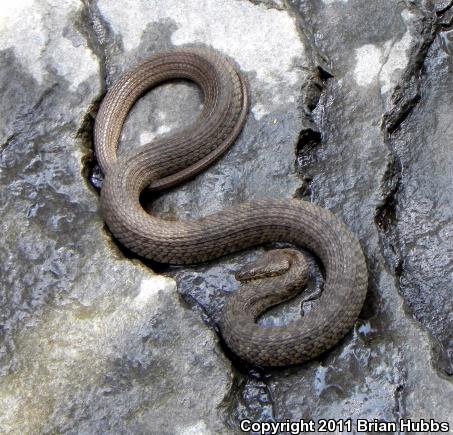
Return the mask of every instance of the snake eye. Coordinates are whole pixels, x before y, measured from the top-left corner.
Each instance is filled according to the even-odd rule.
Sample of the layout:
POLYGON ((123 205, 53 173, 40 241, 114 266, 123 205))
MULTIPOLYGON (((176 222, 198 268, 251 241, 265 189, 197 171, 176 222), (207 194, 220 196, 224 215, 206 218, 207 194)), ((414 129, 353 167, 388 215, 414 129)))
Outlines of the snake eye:
POLYGON ((288 250, 276 249, 267 252, 261 257, 247 264, 235 274, 236 280, 243 282, 248 282, 259 279, 278 276, 288 271, 291 265, 291 259, 288 254, 288 250))

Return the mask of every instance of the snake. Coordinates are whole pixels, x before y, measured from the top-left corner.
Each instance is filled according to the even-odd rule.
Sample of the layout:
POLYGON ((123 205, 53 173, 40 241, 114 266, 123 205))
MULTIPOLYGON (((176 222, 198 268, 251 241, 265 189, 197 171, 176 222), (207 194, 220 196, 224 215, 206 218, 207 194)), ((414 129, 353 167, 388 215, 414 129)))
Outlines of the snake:
POLYGON ((311 202, 300 199, 268 198, 239 204, 197 219, 179 220, 165 219, 144 209, 141 200, 146 193, 165 190, 193 177, 215 162, 229 149, 243 129, 250 106, 249 86, 235 61, 216 50, 206 47, 179 47, 157 53, 128 70, 108 89, 96 116, 94 131, 95 154, 104 176, 100 197, 100 211, 109 230, 120 243, 138 255, 159 263, 182 265, 191 265, 209 261, 258 246, 279 243, 290 247, 269 250, 263 257, 246 266, 235 275, 242 285, 226 302, 219 325, 220 334, 227 347, 242 360, 257 366, 282 366, 298 364, 316 357, 331 348, 352 329, 360 313, 367 292, 367 271, 365 258, 358 239, 346 225, 330 211, 311 202), (159 85, 175 79, 190 80, 201 89, 203 102, 201 111, 193 123, 169 134, 159 136, 147 144, 117 153, 123 126, 132 107, 142 95, 159 85), (307 280, 307 262, 300 250, 308 251, 322 263, 324 279, 323 290, 317 304, 309 312, 285 325, 261 325, 258 319, 267 309, 301 292, 307 280))

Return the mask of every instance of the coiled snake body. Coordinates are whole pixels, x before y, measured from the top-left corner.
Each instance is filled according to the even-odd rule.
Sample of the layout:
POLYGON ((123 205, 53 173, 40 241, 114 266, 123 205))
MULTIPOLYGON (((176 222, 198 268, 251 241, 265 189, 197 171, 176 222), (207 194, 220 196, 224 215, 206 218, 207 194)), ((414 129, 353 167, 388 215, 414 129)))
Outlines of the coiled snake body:
POLYGON ((324 289, 319 305, 299 320, 281 327, 262 327, 255 322, 257 316, 270 306, 293 296, 306 281, 306 264, 301 253, 293 249, 271 251, 261 260, 239 272, 238 278, 249 283, 227 302, 220 328, 225 342, 236 353, 253 364, 276 366, 299 363, 318 355, 332 346, 349 331, 360 312, 366 292, 367 274, 364 257, 357 239, 332 213, 309 202, 284 199, 268 199, 239 205, 197 220, 185 221, 167 221, 147 213, 140 204, 140 195, 145 188, 157 190, 175 185, 201 171, 225 152, 241 131, 248 111, 248 95, 244 80, 232 63, 213 50, 186 48, 158 54, 123 75, 108 92, 101 105, 95 124, 95 150, 105 178, 101 194, 101 211, 110 230, 120 242, 138 254, 158 262, 177 264, 190 264, 202 262, 267 242, 284 242, 308 249, 322 260, 325 271, 324 289), (116 152, 123 124, 132 105, 146 91, 162 82, 177 78, 190 79, 203 90, 204 104, 202 112, 194 124, 185 129, 117 157, 116 152))

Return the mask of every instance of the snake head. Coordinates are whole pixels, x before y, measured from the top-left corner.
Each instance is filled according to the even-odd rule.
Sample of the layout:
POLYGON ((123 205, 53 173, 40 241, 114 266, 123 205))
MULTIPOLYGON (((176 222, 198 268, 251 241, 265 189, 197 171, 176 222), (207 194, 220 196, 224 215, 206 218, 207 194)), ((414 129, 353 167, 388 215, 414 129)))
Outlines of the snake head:
POLYGON ((234 275, 236 279, 241 282, 247 282, 258 279, 266 278, 274 276, 278 276, 288 272, 292 265, 296 262, 299 264, 303 264, 303 266, 308 272, 308 266, 304 256, 300 252, 293 249, 276 249, 267 252, 261 257, 256 260, 245 265, 234 275))

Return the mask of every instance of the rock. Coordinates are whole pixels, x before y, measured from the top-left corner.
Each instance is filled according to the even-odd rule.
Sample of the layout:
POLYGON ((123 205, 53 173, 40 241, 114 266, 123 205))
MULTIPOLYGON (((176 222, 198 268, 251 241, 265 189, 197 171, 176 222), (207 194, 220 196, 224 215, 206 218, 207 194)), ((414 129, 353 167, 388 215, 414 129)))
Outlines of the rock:
MULTIPOLYGON (((451 423, 451 299, 448 292, 451 279, 451 177, 449 105, 452 97, 450 66, 449 2, 437 2, 431 11, 423 1, 408 2, 349 0, 290 0, 123 1, 61 2, 58 8, 37 1, 27 0, 2 7, 0 46, 0 84, 5 103, 0 107, 0 136, 1 221, 4 244, 0 260, 2 281, 0 331, 0 426, 8 433, 160 433, 201 434, 238 432, 241 418, 263 421, 333 418, 434 419, 451 423), (113 242, 100 217, 97 196, 88 179, 99 189, 103 180, 91 154, 93 117, 106 88, 135 63, 165 48, 207 44, 232 58, 248 79, 253 102, 246 127, 230 151, 218 162, 195 179, 150 202, 149 210, 171 218, 195 218, 247 200, 265 197, 294 197, 311 200, 337 213, 359 237, 367 257, 370 275, 368 300, 353 330, 333 350, 301 366, 268 370, 244 365, 220 343, 215 331, 226 297, 239 287, 232 274, 268 246, 217 261, 188 268, 166 268, 144 261, 113 242)), ((153 90, 136 104, 125 125, 119 151, 142 144, 194 121, 201 108, 202 97, 195 85, 179 80, 153 90)), ((260 318, 262 324, 282 324, 315 307, 323 280, 318 263, 310 257, 311 282, 306 293, 260 318)))
MULTIPOLYGON (((369 296, 355 330, 337 349, 304 367, 303 377, 297 369, 273 373, 267 381, 272 397, 283 398, 276 410, 279 419, 309 416, 313 418, 341 418, 347 415, 357 418, 376 418, 388 421, 397 421, 401 418, 432 418, 442 421, 450 421, 447 398, 451 393, 451 383, 436 370, 436 358, 431 362, 431 354, 435 345, 427 331, 413 320, 406 310, 406 300, 399 296, 398 270, 387 268, 386 233, 382 227, 382 207, 386 207, 392 187, 388 169, 393 167, 394 159, 391 145, 387 139, 388 120, 409 109, 405 102, 412 96, 410 84, 418 74, 435 25, 432 12, 416 5, 395 7, 393 2, 333 2, 314 8, 310 2, 297 2, 298 11, 308 17, 319 48, 331 61, 334 78, 330 79, 315 111, 315 118, 321 129, 322 142, 317 147, 301 144, 299 159, 301 175, 312 180, 307 190, 310 199, 330 209, 343 218, 360 238, 368 260, 370 276, 369 296), (387 121, 381 122, 385 113, 387 121), (355 29, 353 37, 349 31, 355 29)), ((444 319, 441 311, 431 306, 431 312, 444 319)), ((433 280, 433 276, 424 276, 425 281, 433 280)))
POLYGON ((452 175, 453 171, 453 160, 449 146, 453 133, 450 127, 453 119, 449 109, 453 101, 453 87, 450 80, 453 32, 450 30, 437 35, 427 54, 420 84, 421 99, 404 121, 389 137, 389 144, 399 166, 395 168, 398 184, 386 200, 384 226, 385 233, 384 244, 390 265, 394 268, 399 281, 399 288, 412 314, 427 327, 430 332, 440 343, 436 351, 439 368, 449 375, 453 375, 453 300, 451 296, 451 279, 453 272, 453 252, 451 246, 453 238, 453 213, 450 206, 453 201, 452 175))
POLYGON ((127 260, 110 241, 99 214, 97 197, 84 178, 84 163, 90 150, 86 148, 87 116, 103 92, 101 63, 85 31, 90 27, 86 9, 78 2, 66 1, 56 8, 36 2, 19 2, 2 10, 7 29, 0 38, 2 71, 0 81, 4 103, 1 107, 1 220, 3 239, 0 268, 2 279, 0 328, 2 332, 0 346, 0 426, 5 433, 149 433, 163 427, 172 433, 220 432, 225 427, 217 415, 232 384, 230 364, 219 348, 217 338, 178 297, 174 281, 154 274, 140 263, 127 260))

